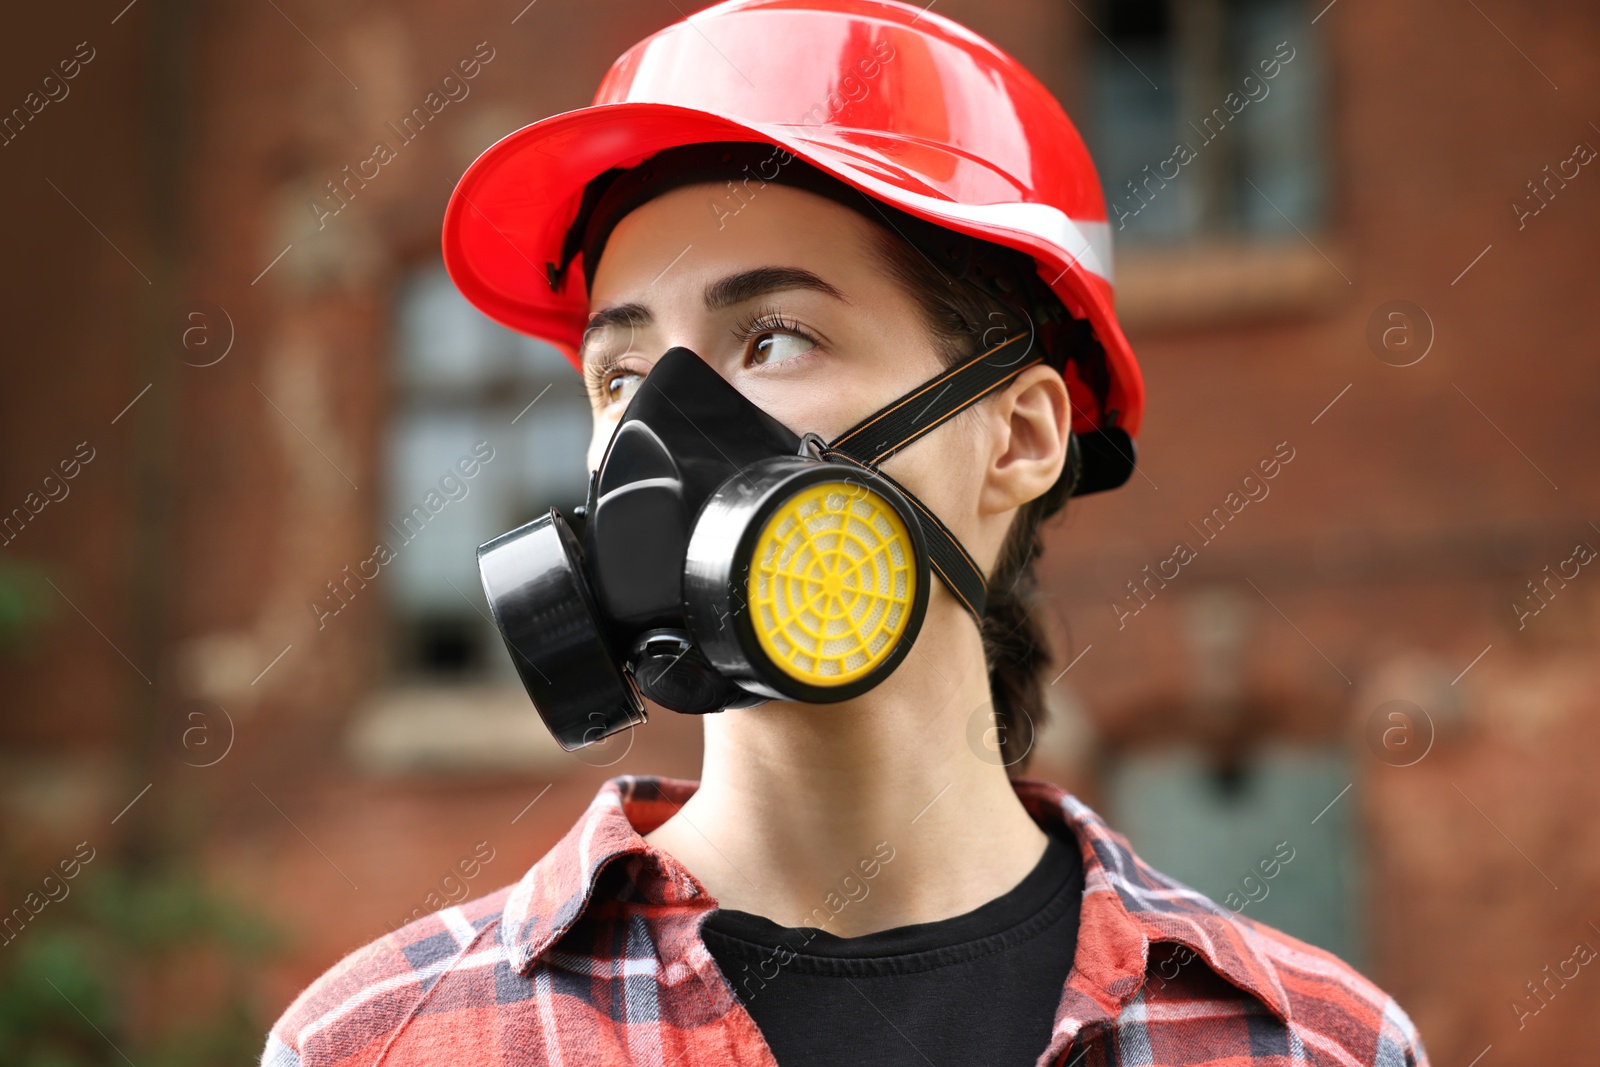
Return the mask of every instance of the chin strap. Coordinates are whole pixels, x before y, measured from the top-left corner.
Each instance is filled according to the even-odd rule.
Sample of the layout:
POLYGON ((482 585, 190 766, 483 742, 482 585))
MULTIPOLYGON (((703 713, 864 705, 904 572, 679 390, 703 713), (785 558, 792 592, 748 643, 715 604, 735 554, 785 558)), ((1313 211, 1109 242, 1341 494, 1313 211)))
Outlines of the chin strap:
POLYGON ((814 451, 820 459, 846 462, 874 472, 898 489, 915 508, 929 551, 930 566, 981 628, 986 604, 986 580, 980 567, 941 520, 909 490, 878 467, 891 456, 1010 381, 1027 368, 1044 362, 1044 355, 1034 353, 1031 332, 1012 337, 925 382, 814 451))

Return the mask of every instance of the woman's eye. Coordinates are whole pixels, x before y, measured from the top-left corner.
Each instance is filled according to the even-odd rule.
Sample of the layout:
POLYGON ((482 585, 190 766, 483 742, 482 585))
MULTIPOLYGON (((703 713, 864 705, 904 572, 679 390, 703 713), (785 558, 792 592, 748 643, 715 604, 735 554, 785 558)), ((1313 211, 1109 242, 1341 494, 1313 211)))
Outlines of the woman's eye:
POLYGON ((603 400, 608 405, 625 402, 631 399, 644 377, 636 372, 623 370, 614 372, 606 378, 603 388, 603 400))
POLYGON ((791 332, 766 332, 755 337, 752 349, 753 362, 760 363, 779 361, 802 353, 814 347, 815 343, 807 338, 791 332))

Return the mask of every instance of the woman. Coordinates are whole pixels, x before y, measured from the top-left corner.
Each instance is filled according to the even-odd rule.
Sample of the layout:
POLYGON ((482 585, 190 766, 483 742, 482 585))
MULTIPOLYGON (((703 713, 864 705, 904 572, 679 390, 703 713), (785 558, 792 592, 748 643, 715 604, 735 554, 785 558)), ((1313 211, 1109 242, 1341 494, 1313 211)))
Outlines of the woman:
MULTIPOLYGON (((718 5, 643 42, 615 64, 594 107, 537 123, 495 145, 464 176, 445 219, 445 260, 460 288, 489 315, 563 346, 586 377, 594 414, 586 559, 547 573, 588 585, 626 669, 594 673, 602 652, 584 658, 586 689, 562 677, 579 645, 550 626, 526 640, 509 597, 495 608, 541 716, 573 748, 635 723, 635 690, 705 716, 705 759, 698 783, 629 775, 608 782, 579 823, 516 884, 420 920, 350 955, 303 994, 272 1030, 264 1063, 1059 1064, 1255 1062, 1426 1063, 1411 1022, 1389 997, 1330 955, 1226 910, 1143 865, 1093 813, 1057 786, 1008 776, 1025 767, 1050 653, 1030 604, 1041 521, 1074 496, 1126 480, 1143 400, 1138 371, 1111 311, 1106 215, 1092 167, 1070 122, 1035 80, 990 45, 935 14, 886 0, 760 0, 718 5), (748 617, 693 618, 687 634, 624 624, 622 603, 664 568, 689 593, 697 543, 651 523, 617 534, 616 500, 649 499, 678 460, 729 464, 728 486, 766 469, 731 457, 756 425, 805 437, 811 469, 857 472, 862 492, 908 518, 897 535, 934 557, 895 636, 871 653, 847 699, 785 700, 782 677, 739 672, 715 645, 721 626, 759 626, 748 617), (853 452, 847 442, 889 425, 890 446, 853 452)), ((852 576, 806 602, 821 618, 861 589, 852 576)))

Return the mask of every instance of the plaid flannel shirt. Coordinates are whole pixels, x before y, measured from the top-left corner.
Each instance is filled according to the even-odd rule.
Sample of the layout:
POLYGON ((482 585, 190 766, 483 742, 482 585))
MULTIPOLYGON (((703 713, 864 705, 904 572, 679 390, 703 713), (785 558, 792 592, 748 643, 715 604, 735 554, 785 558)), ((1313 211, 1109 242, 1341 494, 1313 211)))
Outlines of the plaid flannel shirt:
MULTIPOLYGON (((709 954, 698 927, 718 904, 688 870, 640 836, 664 822, 699 786, 694 781, 646 776, 610 778, 566 836, 513 885, 424 917, 351 953, 303 991, 271 1029, 262 1067, 410 1067, 414 1065, 761 1065, 776 1064, 762 1036, 709 954)), ((1188 1064, 1428 1067, 1412 1022, 1392 998, 1334 956, 1226 909, 1145 865, 1094 812, 1057 785, 1018 779, 1012 785, 1032 817, 1041 824, 1065 822, 1081 845, 1086 878, 1075 957, 1039 1067, 1188 1064)))

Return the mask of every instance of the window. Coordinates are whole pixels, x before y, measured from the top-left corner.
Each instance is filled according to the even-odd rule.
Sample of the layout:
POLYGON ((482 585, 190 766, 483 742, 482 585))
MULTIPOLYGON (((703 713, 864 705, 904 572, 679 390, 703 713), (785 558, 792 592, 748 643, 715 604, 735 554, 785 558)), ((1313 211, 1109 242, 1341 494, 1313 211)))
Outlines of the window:
POLYGON ((1359 846, 1358 799, 1348 756, 1337 748, 1264 743, 1241 766, 1222 772, 1199 748, 1183 745, 1135 752, 1116 762, 1108 777, 1109 813, 1115 826, 1149 865, 1207 895, 1225 908, 1263 922, 1327 950, 1360 969, 1367 962, 1361 919, 1362 870, 1359 846))
POLYGON ((588 474, 585 459, 591 424, 588 404, 578 375, 556 348, 502 327, 483 316, 461 296, 440 265, 433 264, 410 275, 398 289, 393 367, 396 393, 387 451, 386 526, 380 533, 396 551, 388 593, 395 631, 394 657, 398 674, 429 680, 504 679, 516 685, 514 671, 488 615, 477 572, 476 547, 483 542, 556 506, 568 515, 584 499, 588 474))
POLYGON ((570 760, 544 727, 519 681, 485 601, 477 571, 476 546, 555 507, 568 514, 585 499, 588 475, 586 458, 591 422, 582 380, 557 349, 490 322, 462 297, 436 261, 407 275, 396 289, 392 373, 393 403, 385 452, 384 502, 376 537, 394 553, 381 567, 390 615, 390 675, 355 714, 346 739, 356 766, 378 775, 503 772, 517 775, 565 766, 570 760))
POLYGON ((1320 54, 1309 11, 1297 0, 1106 0, 1085 9, 1096 29, 1086 32, 1084 134, 1100 173, 1116 241, 1168 242, 1201 238, 1273 238, 1316 229, 1324 222, 1325 170, 1322 158, 1320 54))

